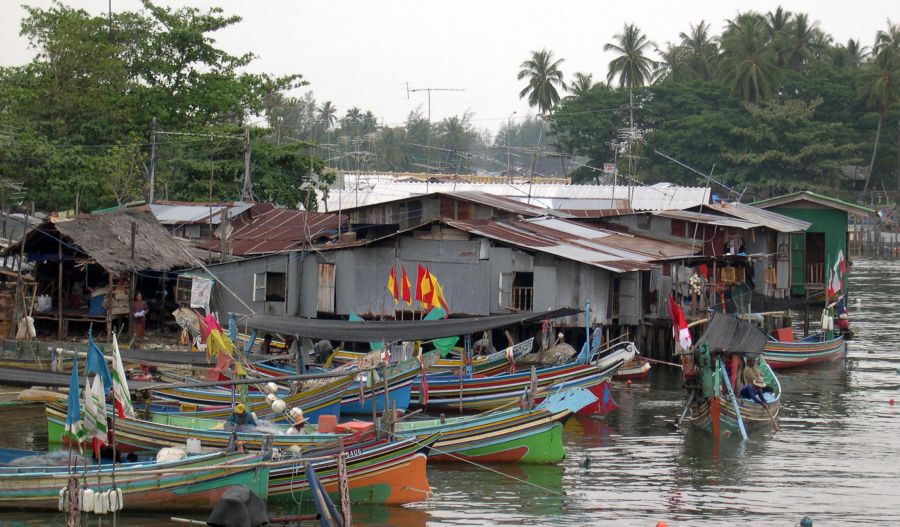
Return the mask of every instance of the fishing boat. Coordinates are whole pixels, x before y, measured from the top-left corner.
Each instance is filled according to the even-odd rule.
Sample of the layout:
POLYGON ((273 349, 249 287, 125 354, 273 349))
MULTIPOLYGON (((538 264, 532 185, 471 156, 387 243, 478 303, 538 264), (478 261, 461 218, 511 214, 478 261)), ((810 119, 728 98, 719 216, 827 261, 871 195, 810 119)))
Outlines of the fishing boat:
POLYGON ((800 367, 837 360, 845 356, 847 347, 844 337, 840 336, 835 337, 830 331, 823 332, 817 332, 799 340, 793 340, 793 335, 789 327, 782 331, 777 334, 785 340, 778 340, 775 336, 770 336, 764 347, 764 355, 769 366, 775 369, 782 369, 800 367))
POLYGON ((650 362, 646 359, 642 357, 637 357, 625 363, 617 372, 614 378, 618 380, 637 380, 645 378, 649 373, 651 366, 650 362))
POLYGON ((345 451, 349 496, 351 503, 360 504, 401 505, 424 500, 431 496, 431 491, 426 475, 426 461, 430 448, 440 437, 440 433, 391 441, 384 438, 348 446, 330 446, 317 449, 306 449, 299 459, 289 459, 273 463, 269 478, 269 499, 294 503, 312 498, 303 468, 307 462, 311 462, 319 480, 329 494, 338 496, 338 469, 336 456, 345 451))
POLYGON ((425 377, 424 382, 413 385, 412 405, 430 409, 468 411, 484 411, 517 404, 525 392, 532 391, 538 403, 553 390, 578 387, 587 389, 601 400, 606 393, 610 379, 624 363, 634 357, 636 348, 626 345, 610 350, 600 359, 584 363, 577 362, 568 364, 488 377, 478 375, 464 376, 448 374, 430 374, 425 377))
MULTIPOLYGON (((131 511, 211 510, 226 491, 243 486, 265 499, 268 493, 269 476, 270 470, 262 454, 236 454, 213 453, 165 463, 140 463, 93 467, 77 467, 74 475, 82 482, 82 489, 91 489, 95 495, 116 488, 121 490, 124 507, 131 511)), ((0 468, 0 509, 29 510, 58 510, 60 493, 72 475, 66 466, 9 466, 0 468)))
MULTIPOLYGON (((374 412, 383 413, 388 407, 401 411, 406 411, 409 405, 412 385, 423 369, 427 370, 439 360, 439 352, 434 350, 423 354, 419 357, 385 365, 381 357, 381 353, 377 351, 359 355, 355 362, 346 364, 340 371, 353 372, 364 370, 356 376, 356 382, 347 388, 341 401, 341 415, 370 415, 374 412)), ((277 383, 279 377, 293 375, 292 370, 272 364, 261 363, 254 366, 254 371, 261 376, 271 378, 277 383)), ((249 394, 251 401, 264 399, 265 393, 249 394)), ((224 400, 223 395, 220 391, 220 399, 224 400)))
MULTIPOLYGON (((167 401, 175 404, 170 406, 169 411, 177 411, 185 416, 209 418, 226 418, 232 413, 232 396, 229 390, 213 390, 187 387, 171 388, 162 387, 153 390, 153 397, 160 401, 167 401)), ((357 385, 355 372, 330 380, 323 381, 318 385, 294 394, 287 394, 282 399, 287 409, 298 407, 302 409, 310 422, 315 423, 321 415, 340 415, 341 403, 351 386, 357 385)), ((253 412, 259 417, 269 416, 273 420, 280 422, 288 422, 284 415, 274 413, 268 401, 263 397, 256 401, 252 401, 247 405, 249 410, 253 412)), ((155 407, 159 411, 166 411, 165 407, 155 407)))
MULTIPOLYGON (((166 447, 183 447, 189 439, 197 439, 203 447, 219 449, 228 447, 232 439, 232 433, 224 429, 222 419, 203 418, 169 412, 152 414, 152 420, 134 419, 125 417, 116 419, 114 425, 118 449, 124 452, 156 451, 166 447)), ((260 449, 270 436, 275 448, 288 448, 293 445, 304 446, 335 441, 342 436, 332 433, 319 433, 293 436, 279 435, 270 428, 256 432, 237 432, 236 439, 243 442, 247 448, 260 449)), ((66 407, 57 403, 49 403, 45 406, 48 426, 48 442, 52 444, 69 444, 64 432, 66 417, 66 407)))
POLYGON ((585 389, 557 390, 533 409, 514 409, 490 412, 477 415, 403 422, 394 425, 394 433, 399 437, 412 437, 423 434, 440 433, 441 437, 431 450, 429 458, 436 461, 462 461, 517 463, 543 463, 550 464, 560 462, 565 455, 562 433, 564 421, 581 409, 596 403, 597 397, 585 389))
POLYGON ((682 355, 684 383, 688 398, 682 419, 710 433, 715 437, 746 436, 747 432, 773 426, 777 429, 777 418, 781 401, 781 384, 764 357, 763 352, 767 336, 752 323, 717 312, 709 322, 705 332, 689 354, 682 355), (755 367, 745 363, 750 357, 757 361, 757 367, 768 389, 763 395, 766 405, 741 397, 735 380, 741 377, 740 368, 755 367))

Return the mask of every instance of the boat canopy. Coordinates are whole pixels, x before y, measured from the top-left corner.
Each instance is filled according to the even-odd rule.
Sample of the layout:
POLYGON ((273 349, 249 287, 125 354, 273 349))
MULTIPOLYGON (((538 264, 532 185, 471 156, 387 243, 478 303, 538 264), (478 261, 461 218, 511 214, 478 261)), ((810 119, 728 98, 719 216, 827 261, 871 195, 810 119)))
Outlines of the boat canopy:
POLYGON ((758 327, 751 323, 723 313, 715 313, 707 326, 706 330, 697 343, 698 346, 705 344, 711 353, 722 352, 756 355, 761 354, 767 341, 767 336, 758 327))
POLYGON ((353 321, 253 314, 240 319, 239 324, 267 332, 318 339, 326 339, 349 342, 385 342, 427 340, 444 337, 472 334, 522 323, 554 319, 579 314, 581 310, 569 308, 564 308, 549 311, 450 319, 407 321, 353 321))

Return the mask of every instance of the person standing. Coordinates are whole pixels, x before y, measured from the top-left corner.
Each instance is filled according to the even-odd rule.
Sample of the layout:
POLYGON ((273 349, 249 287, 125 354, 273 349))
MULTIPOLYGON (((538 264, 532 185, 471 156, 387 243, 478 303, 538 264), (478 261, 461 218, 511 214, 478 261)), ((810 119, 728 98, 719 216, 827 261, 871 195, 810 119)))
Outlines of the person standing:
POLYGON ((147 303, 143 299, 142 293, 138 292, 133 300, 131 310, 134 322, 134 336, 137 341, 143 341, 146 329, 146 320, 149 307, 147 303))

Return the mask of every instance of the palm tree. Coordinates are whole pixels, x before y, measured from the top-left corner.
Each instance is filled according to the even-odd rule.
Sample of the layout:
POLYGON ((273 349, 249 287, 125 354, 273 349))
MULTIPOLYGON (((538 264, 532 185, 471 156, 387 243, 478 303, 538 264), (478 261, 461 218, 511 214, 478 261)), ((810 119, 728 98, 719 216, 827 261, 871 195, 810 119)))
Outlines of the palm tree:
POLYGON ((791 68, 798 71, 814 56, 814 49, 816 42, 818 30, 815 22, 811 24, 807 13, 799 13, 794 18, 785 34, 785 63, 791 68))
POLYGON ((712 79, 716 60, 718 55, 718 47, 714 39, 709 33, 710 26, 702 20, 697 26, 690 24, 690 34, 680 33, 681 44, 684 54, 684 60, 688 66, 700 79, 707 81, 712 79))
POLYGON ((543 49, 539 51, 533 51, 530 59, 522 62, 517 76, 517 80, 528 79, 528 84, 520 91, 519 98, 528 98, 529 106, 538 108, 540 115, 546 115, 559 102, 560 98, 558 89, 566 90, 566 86, 560 66, 564 59, 554 60, 553 52, 543 49))
POLYGON ((574 81, 569 86, 569 91, 576 97, 580 96, 591 90, 594 85, 592 75, 580 72, 576 72, 574 75, 574 81))
POLYGON ((651 81, 656 63, 644 53, 652 47, 656 47, 654 43, 647 38, 635 24, 625 24, 623 33, 614 35, 615 43, 608 43, 604 45, 604 51, 613 51, 620 55, 609 63, 609 71, 607 80, 610 84, 617 75, 619 79, 619 87, 627 87, 629 92, 629 113, 631 134, 634 135, 633 103, 633 89, 641 87, 651 81))
POLYGON ((859 40, 849 39, 845 48, 847 55, 847 65, 854 69, 859 68, 870 54, 871 52, 870 48, 866 46, 862 46, 859 40))
POLYGON ((874 47, 874 53, 879 53, 884 47, 892 47, 896 49, 900 48, 900 25, 894 24, 889 20, 887 22, 888 26, 888 30, 879 30, 876 35, 876 39, 874 47))
POLYGON ((864 188, 865 193, 868 189, 876 157, 883 121, 890 110, 892 105, 900 96, 900 50, 897 46, 882 42, 873 62, 860 74, 860 92, 866 98, 867 102, 879 115, 874 145, 864 188))
POLYGON ((686 61, 686 53, 683 47, 678 45, 673 46, 672 44, 667 42, 665 50, 657 49, 656 51, 660 56, 661 60, 657 62, 652 81, 656 83, 666 80, 671 80, 677 82, 686 80, 694 76, 693 72, 686 61))
POLYGON ((765 15, 764 19, 766 26, 766 35, 772 46, 776 59, 776 63, 778 67, 784 67, 786 63, 786 34, 789 28, 793 14, 779 6, 775 12, 769 12, 765 15))
POLYGON ((324 123, 326 131, 334 127, 337 121, 337 109, 331 101, 325 101, 317 111, 317 120, 324 123))
POLYGON ((765 31, 765 24, 761 16, 750 13, 739 16, 735 21, 728 21, 728 26, 722 37, 722 58, 720 73, 724 80, 731 85, 733 93, 745 101, 756 102, 764 98, 771 91, 775 75, 774 53, 768 44, 765 31))

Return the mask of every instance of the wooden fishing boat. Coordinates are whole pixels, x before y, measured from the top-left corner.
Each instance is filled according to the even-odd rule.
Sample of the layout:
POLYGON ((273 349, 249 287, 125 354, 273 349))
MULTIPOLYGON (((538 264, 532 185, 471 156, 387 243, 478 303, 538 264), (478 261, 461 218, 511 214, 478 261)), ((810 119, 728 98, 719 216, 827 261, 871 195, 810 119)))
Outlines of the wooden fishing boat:
MULTIPOLYGON (((375 368, 381 360, 378 352, 360 355, 356 362, 346 365, 342 371, 352 372, 361 369, 374 369, 374 371, 361 373, 356 377, 356 382, 347 388, 341 401, 341 415, 370 415, 374 412, 383 413, 388 407, 401 411, 406 411, 410 402, 412 385, 423 369, 431 368, 440 357, 437 351, 423 353, 421 360, 414 358, 386 365, 383 369, 375 368)), ((275 365, 262 363, 255 366, 255 370, 260 376, 272 378, 277 384, 277 378, 294 374, 290 369, 275 365)), ((251 400, 260 400, 264 398, 264 393, 250 394, 251 400)))
MULTIPOLYGON (((154 413, 151 420, 120 418, 115 419, 114 427, 118 449, 127 452, 155 451, 167 447, 183 447, 189 439, 199 439, 202 447, 220 449, 228 447, 232 433, 225 430, 221 419, 210 419, 181 415, 174 413, 154 413)), ((288 448, 292 445, 305 446, 336 441, 342 435, 331 433, 320 433, 292 436, 274 435, 270 432, 238 432, 236 438, 244 443, 245 447, 253 449, 261 449, 267 437, 271 436, 273 446, 277 448, 288 448)), ((47 403, 46 408, 48 427, 48 441, 52 444, 68 444, 63 434, 66 418, 66 407, 56 403, 47 403)))
POLYGON ((713 316, 704 334, 694 347, 691 354, 682 356, 683 372, 688 401, 685 411, 686 420, 716 437, 728 437, 742 435, 755 429, 776 427, 782 392, 779 380, 762 355, 767 336, 755 326, 737 318, 718 313, 713 316), (771 390, 764 394, 766 406, 740 396, 735 379, 741 377, 740 368, 752 367, 744 362, 749 358, 756 358, 758 368, 766 385, 771 390))
MULTIPOLYGON (((187 416, 209 418, 227 418, 232 411, 230 390, 211 390, 192 388, 161 388, 153 390, 153 397, 159 400, 176 403, 182 415, 187 416)), ((298 407, 302 409, 309 422, 315 423, 321 415, 340 415, 341 402, 351 386, 356 386, 356 374, 349 374, 307 390, 304 390, 292 395, 284 395, 283 400, 287 409, 298 407)), ((274 414, 269 403, 264 398, 248 403, 248 409, 260 417, 271 416, 272 421, 287 422, 286 417, 274 414)))
POLYGON ((395 424, 394 433, 401 438, 430 433, 441 433, 441 438, 432 448, 429 458, 438 461, 454 461, 467 460, 481 462, 526 463, 556 463, 564 459, 565 453, 562 437, 562 429, 564 421, 581 409, 595 403, 598 399, 585 389, 573 389, 554 392, 532 410, 518 408, 509 410, 484 413, 480 415, 410 421, 395 424))
MULTIPOLYGON (((268 493, 269 466, 263 463, 264 454, 229 454, 215 453, 166 463, 142 463, 117 465, 114 472, 108 464, 98 468, 78 469, 77 474, 82 483, 82 488, 104 493, 113 488, 121 489, 125 509, 132 511, 163 511, 182 510, 197 511, 210 510, 227 490, 244 486, 265 499, 268 493)), ((0 467, 0 509, 33 510, 57 510, 60 490, 65 487, 70 476, 69 467, 0 467)))
POLYGON ((412 405, 433 409, 467 411, 483 411, 516 404, 529 389, 534 389, 536 402, 550 394, 549 390, 572 388, 586 388, 599 398, 603 397, 605 386, 620 367, 634 356, 634 347, 622 346, 605 355, 602 362, 578 363, 534 369, 534 379, 530 371, 487 377, 476 375, 466 377, 448 374, 428 374, 424 383, 413 385, 412 405))
POLYGON ((625 363, 617 372, 614 378, 618 380, 637 380, 645 378, 649 373, 651 366, 650 362, 644 358, 640 357, 637 357, 625 363))
POLYGON ((834 337, 824 333, 818 332, 800 340, 790 340, 780 341, 772 337, 766 342, 763 353, 767 363, 771 368, 782 369, 805 366, 837 360, 845 356, 847 348, 846 341, 842 336, 834 337))
MULTIPOLYGON (((426 460, 430 448, 440 437, 440 433, 395 441, 375 440, 345 447, 350 503, 365 504, 400 505, 425 500, 431 496, 431 490, 426 477, 426 460)), ((304 469, 306 462, 311 462, 319 480, 329 494, 338 497, 338 468, 335 456, 341 452, 340 447, 331 447, 305 450, 299 460, 290 459, 272 464, 269 480, 269 499, 293 502, 311 499, 304 469)))

